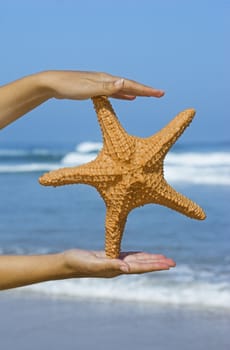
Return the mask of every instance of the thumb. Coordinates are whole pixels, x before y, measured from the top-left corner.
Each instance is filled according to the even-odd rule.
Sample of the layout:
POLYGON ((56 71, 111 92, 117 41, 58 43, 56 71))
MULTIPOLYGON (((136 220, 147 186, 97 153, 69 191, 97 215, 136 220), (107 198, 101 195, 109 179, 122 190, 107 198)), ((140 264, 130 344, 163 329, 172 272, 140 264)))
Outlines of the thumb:
POLYGON ((127 273, 129 272, 129 268, 128 264, 124 262, 119 259, 110 259, 109 263, 110 267, 111 268, 115 270, 119 270, 123 273, 127 273))
POLYGON ((117 81, 109 82, 103 82, 103 86, 104 92, 105 94, 109 95, 119 92, 123 87, 124 83, 124 79, 120 78, 122 79, 115 80, 117 81))

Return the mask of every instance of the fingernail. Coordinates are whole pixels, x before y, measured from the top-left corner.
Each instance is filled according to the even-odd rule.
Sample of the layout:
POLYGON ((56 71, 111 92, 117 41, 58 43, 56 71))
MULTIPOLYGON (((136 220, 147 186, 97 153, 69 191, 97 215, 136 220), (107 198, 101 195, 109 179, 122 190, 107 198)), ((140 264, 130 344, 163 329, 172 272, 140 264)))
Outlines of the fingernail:
POLYGON ((124 79, 120 79, 116 81, 115 81, 114 85, 117 87, 122 87, 124 82, 124 79))

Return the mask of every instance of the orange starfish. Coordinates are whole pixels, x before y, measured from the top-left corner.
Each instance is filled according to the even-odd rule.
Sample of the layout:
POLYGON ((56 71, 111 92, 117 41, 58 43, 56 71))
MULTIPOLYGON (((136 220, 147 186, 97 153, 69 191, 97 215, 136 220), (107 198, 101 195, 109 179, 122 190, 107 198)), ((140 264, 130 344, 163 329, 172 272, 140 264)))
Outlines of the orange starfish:
POLYGON ((120 124, 107 97, 102 96, 92 98, 102 132, 104 144, 102 149, 95 160, 83 165, 75 167, 59 169, 43 175, 39 180, 42 185, 49 186, 59 186, 69 184, 87 184, 95 187, 105 202, 107 209, 105 227, 105 250, 108 257, 115 258, 119 256, 122 237, 127 217, 130 211, 135 208, 147 204, 153 203, 166 206, 192 218, 202 220, 206 217, 204 212, 199 206, 189 199, 177 192, 168 184, 164 178, 163 169, 163 162, 166 154, 192 120, 195 114, 193 109, 186 110, 177 115, 169 124, 153 136, 146 138, 135 137, 127 134, 120 124))

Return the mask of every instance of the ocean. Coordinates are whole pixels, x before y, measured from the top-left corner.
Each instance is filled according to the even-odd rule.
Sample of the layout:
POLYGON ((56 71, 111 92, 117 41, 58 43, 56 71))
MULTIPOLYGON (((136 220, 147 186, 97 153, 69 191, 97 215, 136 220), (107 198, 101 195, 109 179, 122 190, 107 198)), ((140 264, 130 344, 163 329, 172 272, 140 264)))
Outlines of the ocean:
MULTIPOLYGON (((77 300, 105 300, 112 302, 143 303, 149 305, 173 305, 179 307, 187 306, 196 308, 223 309, 230 312, 230 217, 229 213, 230 183, 230 144, 177 144, 165 158, 165 177, 173 187, 199 204, 206 211, 207 219, 201 222, 193 220, 167 208, 154 205, 146 205, 131 212, 128 218, 122 243, 122 250, 127 251, 140 250, 164 254, 174 259, 177 263, 177 267, 168 271, 159 272, 142 275, 123 276, 113 279, 74 279, 42 283, 17 289, 21 294, 44 295, 54 298, 73 298, 77 300)), ((102 146, 100 142, 87 141, 76 145, 70 144, 61 145, 0 143, 0 254, 40 254, 61 251, 72 248, 93 249, 104 249, 104 230, 105 208, 103 201, 95 189, 85 185, 66 186, 55 188, 42 187, 38 182, 39 176, 47 171, 61 167, 78 165, 94 159, 102 146)))

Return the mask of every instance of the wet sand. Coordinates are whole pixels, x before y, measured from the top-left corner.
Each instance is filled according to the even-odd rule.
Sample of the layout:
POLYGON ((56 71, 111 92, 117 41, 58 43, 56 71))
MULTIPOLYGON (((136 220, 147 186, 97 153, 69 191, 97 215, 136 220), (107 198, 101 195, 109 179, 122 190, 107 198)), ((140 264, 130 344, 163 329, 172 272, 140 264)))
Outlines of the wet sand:
POLYGON ((7 291, 0 294, 0 337, 2 350, 36 350, 47 349, 64 350, 89 349, 93 348, 115 350, 119 349, 146 350, 154 349, 159 350, 178 350, 182 349, 191 350, 202 350, 206 349, 213 350, 226 350, 230 348, 230 313, 223 310, 213 310, 181 308, 143 304, 115 302, 111 303, 106 302, 66 299, 50 299, 46 297, 26 295, 16 292, 7 291))

